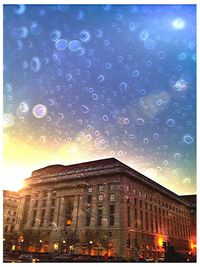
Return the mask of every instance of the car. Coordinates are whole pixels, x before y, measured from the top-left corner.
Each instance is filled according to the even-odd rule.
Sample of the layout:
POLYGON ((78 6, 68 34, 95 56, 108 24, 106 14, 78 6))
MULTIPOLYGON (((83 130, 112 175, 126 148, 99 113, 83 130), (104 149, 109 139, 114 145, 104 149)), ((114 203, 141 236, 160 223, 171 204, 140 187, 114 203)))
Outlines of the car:
POLYGON ((163 257, 161 257, 157 259, 156 262, 165 262, 165 258, 163 257))
POLYGON ((69 254, 63 254, 58 256, 57 256, 53 258, 53 261, 56 262, 72 262, 73 258, 73 256, 69 254))
POLYGON ((33 262, 36 263, 34 262, 39 262, 39 259, 30 254, 21 254, 18 259, 18 262, 33 262))
POLYGON ((146 262, 154 262, 154 259, 152 258, 145 258, 146 262))

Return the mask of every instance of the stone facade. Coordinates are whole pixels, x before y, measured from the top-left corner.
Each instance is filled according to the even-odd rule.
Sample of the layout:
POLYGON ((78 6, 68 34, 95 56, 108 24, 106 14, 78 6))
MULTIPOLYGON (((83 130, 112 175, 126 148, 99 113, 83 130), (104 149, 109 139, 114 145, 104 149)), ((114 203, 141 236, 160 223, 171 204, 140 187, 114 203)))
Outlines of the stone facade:
POLYGON ((179 196, 132 169, 114 158, 66 166, 58 165, 49 166, 33 172, 30 178, 26 179, 27 186, 20 191, 20 199, 15 230, 19 235, 23 236, 24 246, 30 250, 66 252, 70 251, 75 253, 101 255, 108 253, 108 255, 129 258, 137 258, 139 254, 148 257, 157 258, 163 255, 162 241, 169 241, 178 251, 184 253, 190 251, 191 223, 190 204, 179 196))
POLYGON ((11 250, 13 245, 14 237, 13 233, 16 221, 18 204, 19 200, 19 195, 17 192, 5 190, 3 192, 3 228, 4 246, 4 250, 11 250))

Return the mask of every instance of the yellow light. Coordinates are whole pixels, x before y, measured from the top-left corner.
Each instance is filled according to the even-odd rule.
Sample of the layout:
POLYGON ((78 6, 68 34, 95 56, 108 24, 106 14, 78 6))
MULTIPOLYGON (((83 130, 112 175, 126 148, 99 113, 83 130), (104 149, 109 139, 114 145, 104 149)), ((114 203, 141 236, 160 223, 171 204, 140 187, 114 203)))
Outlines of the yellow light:
POLYGON ((73 220, 69 219, 67 220, 66 221, 66 225, 69 226, 71 225, 72 221, 73 220))
POLYGON ((16 246, 14 245, 12 245, 12 251, 15 251, 16 246))
POLYGON ((163 239, 161 236, 158 238, 158 244, 161 248, 162 247, 163 239))
POLYGON ((54 250, 58 250, 58 243, 54 243, 54 250))
POLYGON ((195 243, 191 242, 191 247, 192 251, 194 248, 194 244, 195 243))

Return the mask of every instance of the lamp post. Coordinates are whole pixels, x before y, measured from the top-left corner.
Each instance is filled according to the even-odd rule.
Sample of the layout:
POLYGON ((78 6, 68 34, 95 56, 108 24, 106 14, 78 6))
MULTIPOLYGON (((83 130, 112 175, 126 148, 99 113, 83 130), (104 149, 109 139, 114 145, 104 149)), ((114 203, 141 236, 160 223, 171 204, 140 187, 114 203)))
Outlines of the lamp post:
POLYGON ((91 255, 91 250, 93 242, 91 239, 89 242, 89 255, 91 255))
POLYGON ((40 240, 39 241, 39 253, 40 251, 42 246, 42 242, 44 241, 40 240))

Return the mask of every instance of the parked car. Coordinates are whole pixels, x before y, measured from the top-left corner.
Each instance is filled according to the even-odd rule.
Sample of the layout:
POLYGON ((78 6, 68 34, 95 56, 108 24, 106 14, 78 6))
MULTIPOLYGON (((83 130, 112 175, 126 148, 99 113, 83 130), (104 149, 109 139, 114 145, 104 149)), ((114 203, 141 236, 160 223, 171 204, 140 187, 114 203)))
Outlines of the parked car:
POLYGON ((67 254, 64 254, 54 257, 53 261, 56 262, 72 262, 74 257, 73 255, 67 254))
POLYGON ((18 259, 18 262, 39 262, 39 259, 30 254, 21 254, 18 259))

